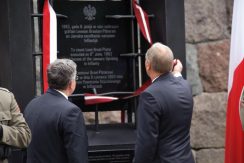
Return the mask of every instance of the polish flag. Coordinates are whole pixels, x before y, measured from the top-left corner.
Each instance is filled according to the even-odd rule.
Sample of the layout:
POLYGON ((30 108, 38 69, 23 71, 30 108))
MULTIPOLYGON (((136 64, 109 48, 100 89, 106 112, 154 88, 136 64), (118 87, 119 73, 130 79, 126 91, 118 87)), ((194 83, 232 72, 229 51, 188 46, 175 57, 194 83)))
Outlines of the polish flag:
POLYGON ((244 163, 244 130, 242 126, 242 121, 240 114, 240 109, 244 109, 240 107, 241 103, 241 98, 243 94, 244 84, 244 9, 243 11, 244 4, 244 0, 234 0, 233 18, 232 22, 231 43, 230 57, 229 66, 229 71, 228 94, 228 103, 227 107, 226 126, 226 133, 225 156, 225 163, 244 163))
POLYGON ((57 21, 56 14, 51 5, 50 4, 49 0, 45 0, 43 8, 43 51, 42 65, 43 79, 43 92, 44 92, 48 89, 47 74, 47 69, 48 65, 57 59, 57 21))
POLYGON ((137 0, 133 0, 133 7, 136 18, 139 25, 139 27, 142 33, 145 38, 149 43, 150 44, 152 44, 152 41, 150 33, 149 22, 147 13, 140 7, 136 1, 137 0))

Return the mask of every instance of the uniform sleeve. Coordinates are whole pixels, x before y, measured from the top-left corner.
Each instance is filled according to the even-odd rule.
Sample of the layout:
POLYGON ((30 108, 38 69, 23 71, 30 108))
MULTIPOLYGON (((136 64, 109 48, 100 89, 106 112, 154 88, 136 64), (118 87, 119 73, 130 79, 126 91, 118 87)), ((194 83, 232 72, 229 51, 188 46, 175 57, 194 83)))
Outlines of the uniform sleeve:
POLYGON ((65 116, 64 114, 62 125, 63 123, 63 131, 64 143, 69 162, 70 163, 87 163, 88 161, 88 140, 85 127, 84 120, 82 113, 79 108, 72 108, 65 116))
POLYGON ((2 143, 8 144, 8 145, 21 148, 24 148, 28 146, 31 140, 31 132, 24 118, 22 113, 21 113, 13 94, 11 92, 11 96, 10 113, 11 117, 6 125, 2 124, 3 132, 2 143))
POLYGON ((153 162, 154 158, 156 154, 155 153, 158 145, 159 125, 160 109, 158 105, 153 96, 148 93, 143 93, 141 94, 137 111, 138 118, 137 129, 137 135, 135 151, 135 155, 134 162, 137 163, 148 163, 153 162))

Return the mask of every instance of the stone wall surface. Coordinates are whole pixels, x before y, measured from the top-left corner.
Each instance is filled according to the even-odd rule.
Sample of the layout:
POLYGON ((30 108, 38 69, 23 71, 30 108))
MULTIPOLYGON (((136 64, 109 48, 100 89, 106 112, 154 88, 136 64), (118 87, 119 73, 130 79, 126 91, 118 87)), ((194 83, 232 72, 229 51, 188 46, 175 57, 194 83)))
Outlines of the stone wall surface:
POLYGON ((228 72, 231 26, 233 6, 233 0, 185 0, 185 17, 186 39, 186 57, 187 79, 190 83, 192 87, 194 98, 194 107, 191 130, 191 143, 194 153, 194 157, 197 163, 224 163, 225 130, 225 123, 227 99, 227 88, 228 72))
POLYGON ((230 32, 231 28, 232 20, 233 4, 233 0, 224 0, 226 1, 226 5, 227 19, 227 23, 228 29, 230 32))
POLYGON ((198 61, 197 63, 198 58, 197 57, 197 49, 195 45, 191 44, 186 44, 186 61, 187 77, 186 77, 192 87, 192 93, 193 95, 197 95, 203 92, 203 88, 201 80, 199 74, 198 61))
POLYGON ((198 55, 198 63, 200 71, 200 76, 202 80, 204 92, 216 92, 227 91, 228 70, 229 52, 229 44, 230 44, 229 40, 220 40, 222 41, 203 43, 201 43, 197 45, 198 55))
POLYGON ((196 162, 199 163, 224 163, 224 149, 203 149, 196 152, 196 162))
POLYGON ((226 92, 222 92, 220 93, 203 93, 195 97, 194 98, 194 110, 192 118, 191 133, 191 144, 193 149, 212 148, 222 148, 224 147, 225 125, 227 94, 226 92))
POLYGON ((186 41, 189 42, 201 42, 205 41, 216 40, 225 38, 229 36, 227 25, 227 19, 226 4, 225 0, 185 0, 185 9, 186 41))

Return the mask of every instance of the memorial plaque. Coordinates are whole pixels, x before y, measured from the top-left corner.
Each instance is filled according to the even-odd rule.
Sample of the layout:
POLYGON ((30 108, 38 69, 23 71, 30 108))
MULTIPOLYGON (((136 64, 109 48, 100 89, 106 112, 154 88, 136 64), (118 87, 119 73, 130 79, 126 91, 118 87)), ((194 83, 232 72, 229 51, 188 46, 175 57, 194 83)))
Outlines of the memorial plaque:
POLYGON ((129 60, 126 58, 120 57, 120 54, 132 52, 132 47, 131 30, 130 19, 120 19, 106 18, 107 15, 130 15, 130 1, 126 0, 121 0, 119 1, 55 1, 54 6, 55 12, 68 16, 67 20, 64 18, 58 19, 58 58, 69 58, 77 63, 78 77, 77 85, 75 93, 91 92, 91 90, 95 87, 98 93, 114 91, 130 91, 132 83, 132 75, 129 66, 129 60))

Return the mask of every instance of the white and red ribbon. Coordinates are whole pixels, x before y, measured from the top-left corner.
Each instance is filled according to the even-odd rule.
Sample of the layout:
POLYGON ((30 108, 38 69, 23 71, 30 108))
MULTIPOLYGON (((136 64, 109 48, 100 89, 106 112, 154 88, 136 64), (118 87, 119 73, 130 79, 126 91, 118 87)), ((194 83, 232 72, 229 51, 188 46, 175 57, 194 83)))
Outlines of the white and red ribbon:
POLYGON ((152 41, 150 31, 149 23, 148 14, 140 7, 136 1, 137 0, 133 0, 133 7, 136 18, 140 29, 142 33, 145 38, 149 43, 150 44, 152 44, 152 41))
POLYGON ((94 105, 103 103, 107 103, 118 100, 127 99, 138 96, 139 95, 151 84, 151 80, 149 80, 146 82, 132 94, 133 95, 117 98, 119 97, 105 96, 98 95, 86 93, 84 95, 85 102, 85 105, 94 105))
POLYGON ((90 94, 86 93, 84 97, 85 101, 85 105, 92 105, 96 104, 105 103, 111 102, 120 99, 116 97, 107 96, 103 96, 92 94, 90 94))
POLYGON ((45 0, 44 2, 43 11, 43 43, 42 41, 43 49, 42 70, 43 74, 43 89, 44 93, 46 91, 48 87, 47 76, 47 68, 50 63, 57 59, 57 21, 56 14, 51 5, 50 4, 49 0, 45 0))

